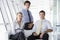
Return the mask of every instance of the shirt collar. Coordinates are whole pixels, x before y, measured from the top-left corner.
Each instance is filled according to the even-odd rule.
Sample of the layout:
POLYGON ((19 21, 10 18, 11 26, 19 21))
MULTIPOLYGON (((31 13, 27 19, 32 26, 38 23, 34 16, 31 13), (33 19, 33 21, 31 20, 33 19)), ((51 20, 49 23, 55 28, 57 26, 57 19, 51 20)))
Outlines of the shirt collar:
POLYGON ((24 8, 24 10, 28 11, 27 10, 29 11, 29 9, 24 8))
POLYGON ((45 19, 41 20, 40 18, 40 21, 45 21, 45 19))
POLYGON ((27 11, 27 9, 25 8, 23 9, 27 11))

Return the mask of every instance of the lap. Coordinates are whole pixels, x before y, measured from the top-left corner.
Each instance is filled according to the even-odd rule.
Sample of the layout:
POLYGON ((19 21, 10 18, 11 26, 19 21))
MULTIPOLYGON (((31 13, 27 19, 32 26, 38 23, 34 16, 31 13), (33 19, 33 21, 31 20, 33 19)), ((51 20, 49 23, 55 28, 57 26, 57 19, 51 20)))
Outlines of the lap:
MULTIPOLYGON (((36 36, 32 35, 27 38, 37 39, 40 39, 42 38, 40 38, 41 32, 40 35, 36 36)), ((42 39, 43 39, 48 38, 50 36, 46 33, 44 34, 42 39)))
POLYGON ((25 40, 25 36, 23 32, 18 32, 20 33, 17 33, 14 35, 9 36, 12 37, 9 39, 16 40, 25 40))

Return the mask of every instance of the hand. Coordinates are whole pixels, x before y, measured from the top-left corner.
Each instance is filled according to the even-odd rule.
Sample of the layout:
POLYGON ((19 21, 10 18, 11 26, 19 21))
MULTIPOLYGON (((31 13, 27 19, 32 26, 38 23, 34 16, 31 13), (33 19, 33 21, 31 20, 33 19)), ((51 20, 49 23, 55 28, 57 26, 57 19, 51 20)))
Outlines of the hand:
POLYGON ((28 24, 29 26, 27 27, 32 28, 33 24, 32 23, 28 24))
POLYGON ((40 37, 40 38, 44 38, 43 37, 44 34, 41 34, 40 37))
POLYGON ((33 35, 36 36, 38 35, 34 32, 33 35))

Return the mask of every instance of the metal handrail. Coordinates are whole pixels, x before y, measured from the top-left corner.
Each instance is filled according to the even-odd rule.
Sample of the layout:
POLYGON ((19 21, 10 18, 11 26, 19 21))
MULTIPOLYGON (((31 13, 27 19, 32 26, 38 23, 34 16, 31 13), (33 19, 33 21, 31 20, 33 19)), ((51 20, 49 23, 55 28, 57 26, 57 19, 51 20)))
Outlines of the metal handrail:
POLYGON ((7 23, 3 24, 5 23, 0 23, 0 25, 10 25, 10 23, 7 23))
POLYGON ((4 18, 2 12, 1 7, 0 9, 1 13, 4 23, 6 29, 7 31, 7 27, 6 27, 4 18))
POLYGON ((16 12, 15 8, 13 2, 14 1, 11 1, 13 6, 13 8, 16 14, 16 12))
MULTIPOLYGON (((7 17, 7 18, 10 24, 10 20, 9 20, 7 12, 5 6, 4 6, 7 17)), ((3 6, 4 4, 3 0, 2 0, 3 6)), ((11 24, 10 25, 11 27, 11 24)))
POLYGON ((13 21, 13 20, 10 8, 9 8, 8 1, 6 0, 7 5, 9 9, 11 17, 12 21, 13 21))

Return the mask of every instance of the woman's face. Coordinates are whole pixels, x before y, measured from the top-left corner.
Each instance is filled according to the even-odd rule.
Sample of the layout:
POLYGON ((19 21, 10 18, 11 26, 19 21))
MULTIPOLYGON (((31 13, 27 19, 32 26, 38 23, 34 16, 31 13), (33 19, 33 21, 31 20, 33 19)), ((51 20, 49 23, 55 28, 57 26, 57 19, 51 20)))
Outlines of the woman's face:
POLYGON ((17 18, 16 16, 18 22, 21 22, 22 18, 22 14, 17 14, 17 18))

